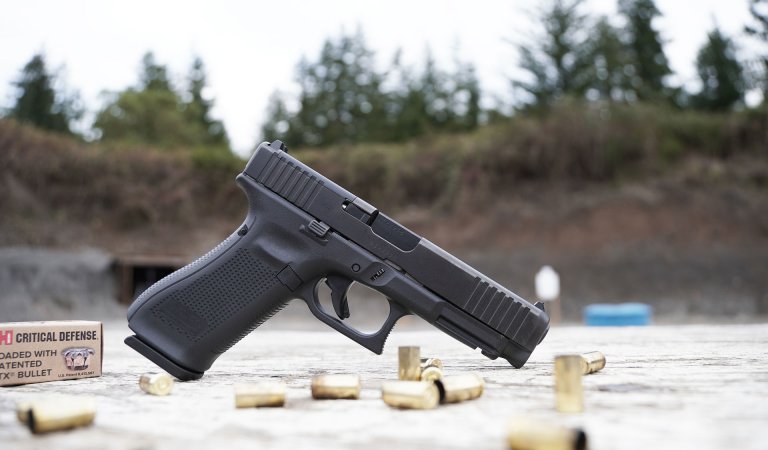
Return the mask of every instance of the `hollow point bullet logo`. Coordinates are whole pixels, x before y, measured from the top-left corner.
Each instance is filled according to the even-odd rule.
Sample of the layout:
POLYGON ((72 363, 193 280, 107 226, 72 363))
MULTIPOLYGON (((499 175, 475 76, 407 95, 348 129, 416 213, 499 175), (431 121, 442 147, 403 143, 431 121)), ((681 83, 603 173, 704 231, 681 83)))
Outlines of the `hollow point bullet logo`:
POLYGON ((91 348, 70 348, 63 351, 62 355, 64 358, 66 367, 70 370, 83 370, 88 368, 90 357, 96 352, 91 348))

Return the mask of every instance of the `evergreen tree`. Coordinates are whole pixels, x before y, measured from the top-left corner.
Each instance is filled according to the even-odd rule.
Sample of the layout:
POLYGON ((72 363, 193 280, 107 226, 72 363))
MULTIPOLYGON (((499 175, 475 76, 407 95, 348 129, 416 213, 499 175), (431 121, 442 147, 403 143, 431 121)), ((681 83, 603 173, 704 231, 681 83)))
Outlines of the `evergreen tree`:
POLYGON ((453 128, 459 131, 465 131, 475 129, 480 123, 481 108, 480 101, 481 93, 479 84, 473 64, 457 62, 458 68, 454 76, 455 80, 454 84, 455 88, 452 94, 452 108, 455 119, 455 123, 453 128))
POLYGON ((430 120, 427 116, 425 95, 421 88, 420 81, 409 68, 403 65, 400 60, 400 51, 398 51, 393 59, 392 67, 388 75, 393 86, 387 96, 387 120, 390 125, 389 139, 395 141, 400 141, 426 133, 430 126, 430 120))
POLYGON ((195 57, 188 76, 188 86, 187 93, 189 98, 185 103, 185 109, 190 120, 203 128, 205 135, 204 144, 216 147, 229 148, 229 143, 226 131, 222 122, 211 118, 210 115, 214 102, 204 96, 204 90, 207 86, 207 78, 203 62, 200 57, 195 57))
POLYGON ((743 100, 745 85, 743 69, 737 58, 733 42, 716 28, 708 34, 708 41, 699 51, 696 62, 697 72, 702 84, 701 91, 692 98, 693 105, 702 109, 715 110, 728 110, 743 100))
POLYGON ((9 115, 19 121, 31 124, 40 128, 71 135, 70 122, 79 118, 82 112, 77 106, 75 97, 55 92, 55 76, 48 72, 43 55, 39 52, 25 65, 18 80, 13 83, 18 91, 15 103, 10 110, 9 115))
POLYGON ((609 101, 631 100, 631 94, 629 88, 629 80, 624 71, 630 63, 626 50, 621 38, 619 31, 612 26, 604 16, 596 22, 592 36, 588 43, 589 58, 592 62, 592 73, 590 77, 590 89, 587 96, 591 99, 599 99, 609 101))
POLYGON ((447 86, 450 76, 438 68, 430 50, 428 51, 423 72, 416 88, 422 94, 424 105, 424 113, 431 129, 449 128, 454 119, 451 107, 451 89, 447 86))
POLYGON ((277 139, 294 144, 300 137, 300 133, 297 127, 290 127, 291 123, 292 117, 287 108, 282 94, 277 90, 270 97, 268 101, 267 112, 267 119, 262 126, 261 131, 262 139, 270 141, 277 139))
POLYGON ((144 90, 172 91, 170 80, 169 80, 166 66, 157 64, 153 52, 146 52, 142 59, 142 66, 140 74, 140 83, 139 87, 144 90))
POLYGON ((417 75, 401 64, 399 52, 394 56, 390 70, 383 73, 375 70, 372 52, 365 47, 362 35, 358 34, 326 41, 316 63, 303 58, 297 68, 300 92, 297 111, 290 111, 286 106, 285 99, 276 92, 271 98, 267 110, 267 119, 262 126, 262 135, 266 140, 278 135, 295 145, 313 145, 322 146, 344 142, 399 141, 421 135, 432 130, 468 130, 476 127, 480 119, 480 87, 472 65, 459 63, 456 73, 448 73, 438 68, 429 51, 422 71, 417 75))
MULTIPOLYGON (((749 8, 754 23, 750 24, 745 27, 745 32, 766 44, 768 44, 768 0, 750 0, 749 8)), ((768 105, 768 51, 764 51, 759 57, 758 55, 760 67, 752 76, 756 83, 763 91, 763 102, 768 105)), ((764 49, 768 48, 768 45, 766 45, 764 49)))
POLYGON ((580 12, 583 0, 552 0, 540 13, 538 18, 544 30, 536 34, 529 44, 519 46, 522 68, 529 73, 531 81, 515 81, 514 85, 528 93, 531 99, 526 105, 530 107, 547 107, 563 96, 570 95, 580 96, 584 94, 588 86, 590 62, 585 51, 587 38, 583 32, 588 18, 580 12))
POLYGON ((655 5, 654 0, 619 0, 620 11, 628 21, 626 30, 632 62, 630 70, 631 84, 638 98, 644 100, 658 98, 672 95, 666 90, 665 78, 672 73, 663 46, 662 39, 658 32, 653 25, 653 20, 661 14, 655 5))
POLYGON ((164 148, 184 147, 189 148, 203 146, 210 137, 207 131, 199 121, 190 119, 186 106, 170 82, 166 67, 156 63, 152 53, 147 53, 142 60, 138 86, 116 93, 110 94, 104 108, 97 113, 94 127, 100 131, 100 139, 104 141, 122 141, 134 144, 146 144, 164 148))
POLYGON ((358 31, 355 35, 342 35, 336 40, 326 40, 318 60, 312 64, 303 59, 298 68, 298 80, 301 87, 300 108, 297 115, 289 122, 289 127, 300 130, 300 137, 294 145, 326 145, 330 143, 381 140, 386 136, 386 113, 384 108, 385 100, 381 90, 381 75, 375 71, 372 52, 366 47, 362 34, 358 31))

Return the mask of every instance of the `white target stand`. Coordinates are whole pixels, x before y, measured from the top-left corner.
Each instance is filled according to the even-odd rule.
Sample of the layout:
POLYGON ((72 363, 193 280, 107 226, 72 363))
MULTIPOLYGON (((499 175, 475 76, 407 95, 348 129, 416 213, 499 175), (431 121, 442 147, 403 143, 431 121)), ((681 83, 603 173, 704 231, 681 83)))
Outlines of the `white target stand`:
POLYGON ((560 278, 557 272, 549 265, 545 265, 535 274, 535 287, 537 298, 545 304, 545 308, 550 317, 550 324, 559 324, 561 320, 560 282, 560 278))

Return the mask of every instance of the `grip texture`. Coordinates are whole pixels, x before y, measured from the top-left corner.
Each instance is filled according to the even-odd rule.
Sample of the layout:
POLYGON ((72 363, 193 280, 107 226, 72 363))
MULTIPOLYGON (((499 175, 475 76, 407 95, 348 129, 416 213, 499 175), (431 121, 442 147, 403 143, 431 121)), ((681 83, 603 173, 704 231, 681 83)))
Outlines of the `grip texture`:
MULTIPOLYGON (((215 269, 195 278, 192 282, 181 289, 177 289, 152 306, 151 310, 162 322, 171 327, 194 343, 204 339, 210 332, 228 321, 243 310, 250 303, 259 298, 277 282, 276 273, 256 258, 245 248, 237 248, 226 261, 215 269)), ((223 352, 237 341, 225 344, 223 352)), ((237 340, 248 334, 254 327, 239 336, 237 340)))
POLYGON ((208 253, 153 285, 138 297, 129 310, 129 326, 135 332, 138 339, 158 354, 153 360, 167 370, 179 367, 188 371, 201 374, 208 369, 216 358, 285 306, 290 298, 290 292, 276 276, 285 264, 260 251, 253 241, 258 235, 252 232, 242 236, 234 233, 208 253))

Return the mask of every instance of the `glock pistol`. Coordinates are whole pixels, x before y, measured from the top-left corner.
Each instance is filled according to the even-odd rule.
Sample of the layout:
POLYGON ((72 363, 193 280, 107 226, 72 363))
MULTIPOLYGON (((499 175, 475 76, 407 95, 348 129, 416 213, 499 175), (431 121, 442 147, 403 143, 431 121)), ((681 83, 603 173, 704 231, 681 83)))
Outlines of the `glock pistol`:
POLYGON ((424 238, 418 236, 382 212, 288 154, 283 142, 261 143, 236 181, 248 197, 249 211, 243 223, 230 236, 205 255, 154 284, 138 296, 128 310, 128 325, 135 334, 124 342, 180 380, 199 379, 224 352, 294 299, 302 299, 316 318, 375 353, 381 354, 387 337, 397 320, 408 314, 416 314, 439 329, 491 359, 504 358, 514 367, 521 368, 549 330, 549 318, 540 302, 534 306, 424 238), (352 283, 360 283, 386 296, 390 311, 380 330, 366 334, 343 322, 350 314, 346 295, 352 283), (318 291, 323 282, 330 288, 332 311, 323 308, 318 291))

